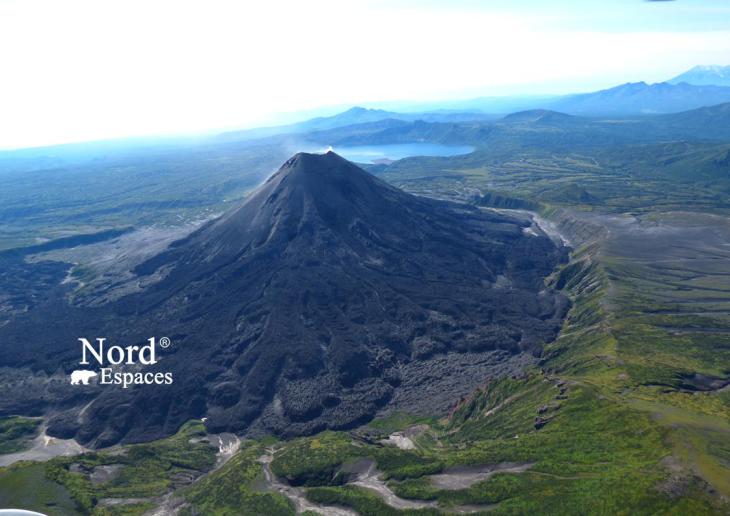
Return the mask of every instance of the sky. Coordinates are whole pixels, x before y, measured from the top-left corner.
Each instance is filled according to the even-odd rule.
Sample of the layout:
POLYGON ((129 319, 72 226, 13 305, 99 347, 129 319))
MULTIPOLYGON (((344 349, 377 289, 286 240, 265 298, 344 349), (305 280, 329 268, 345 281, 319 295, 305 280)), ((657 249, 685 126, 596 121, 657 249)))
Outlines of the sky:
POLYGON ((645 1, 641 0, 451 0, 304 0, 0 0, 0 149, 145 135, 179 134, 259 126, 284 121, 295 113, 390 101, 428 101, 498 95, 547 94, 589 91, 635 81, 661 82, 699 64, 730 64, 730 2, 726 0, 645 1))

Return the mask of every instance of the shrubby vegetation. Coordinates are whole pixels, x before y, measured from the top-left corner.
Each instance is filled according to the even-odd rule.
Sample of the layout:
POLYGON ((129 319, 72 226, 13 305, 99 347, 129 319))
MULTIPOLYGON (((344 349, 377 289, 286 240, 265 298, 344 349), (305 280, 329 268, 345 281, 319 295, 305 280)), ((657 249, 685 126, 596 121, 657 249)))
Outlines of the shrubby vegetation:
POLYGON ((23 450, 30 444, 31 439, 37 435, 41 420, 21 417, 6 417, 0 419, 0 454, 8 454, 23 450))
POLYGON ((160 496, 211 469, 215 462, 215 448, 206 442, 190 442, 205 435, 204 427, 199 421, 186 424, 176 435, 169 438, 148 443, 128 446, 119 452, 92 452, 70 457, 58 457, 45 464, 45 477, 64 486, 76 502, 82 512, 92 512, 96 514, 140 514, 150 507, 150 503, 139 503, 105 507, 98 505, 102 498, 127 499, 149 499, 160 496), (95 483, 90 480, 90 474, 96 467, 113 465, 119 468, 119 472, 107 481, 95 483))
POLYGON ((240 451, 222 468, 184 491, 186 498, 191 502, 196 513, 208 515, 225 516, 257 516, 263 514, 274 516, 289 516, 295 513, 290 501, 281 494, 266 491, 263 479, 262 465, 257 460, 264 452, 264 447, 260 442, 248 441, 243 443, 240 451))

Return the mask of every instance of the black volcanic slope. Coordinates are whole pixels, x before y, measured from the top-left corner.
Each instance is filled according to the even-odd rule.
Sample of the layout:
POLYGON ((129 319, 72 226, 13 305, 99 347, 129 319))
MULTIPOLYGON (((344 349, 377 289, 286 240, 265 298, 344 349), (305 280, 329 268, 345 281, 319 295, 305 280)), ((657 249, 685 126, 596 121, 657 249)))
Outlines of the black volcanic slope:
POLYGON ((245 431, 253 426, 285 436, 348 426, 368 420, 404 388, 403 367, 450 353, 539 352, 542 343, 554 339, 568 303, 563 296, 545 288, 544 280, 564 254, 545 236, 525 235, 521 221, 468 206, 413 196, 395 189, 332 152, 323 155, 297 154, 238 208, 211 222, 136 269, 139 276, 164 275, 141 294, 135 294, 97 312, 100 331, 112 332, 121 325, 128 329, 118 340, 141 342, 151 335, 170 335, 175 343, 157 367, 175 373, 174 385, 126 389, 100 388, 97 399, 79 415, 78 409, 65 410, 53 419, 48 432, 97 446, 152 438, 173 432, 186 418, 206 416, 211 431, 245 431))

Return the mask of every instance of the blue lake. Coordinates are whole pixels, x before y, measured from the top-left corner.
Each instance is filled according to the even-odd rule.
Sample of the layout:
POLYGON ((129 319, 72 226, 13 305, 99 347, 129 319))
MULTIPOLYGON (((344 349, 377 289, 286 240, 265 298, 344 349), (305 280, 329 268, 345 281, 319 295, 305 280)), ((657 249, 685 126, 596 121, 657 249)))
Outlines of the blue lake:
POLYGON ((332 147, 333 151, 347 159, 354 162, 365 163, 374 163, 394 161, 403 158, 415 156, 437 156, 444 157, 468 154, 473 151, 473 147, 467 146, 449 145, 445 145, 430 143, 410 143, 406 144, 367 145, 363 146, 342 146, 332 147))

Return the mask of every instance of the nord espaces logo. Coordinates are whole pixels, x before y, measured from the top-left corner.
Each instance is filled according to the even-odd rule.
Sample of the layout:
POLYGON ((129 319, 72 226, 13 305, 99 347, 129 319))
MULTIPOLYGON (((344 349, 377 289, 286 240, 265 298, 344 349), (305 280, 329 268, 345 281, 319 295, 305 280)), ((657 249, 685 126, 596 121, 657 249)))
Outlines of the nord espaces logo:
POLYGON ((171 344, 170 338, 164 337, 158 340, 154 337, 147 339, 147 344, 140 346, 128 346, 108 345, 105 338, 96 338, 93 344, 87 338, 79 338, 82 358, 79 364, 83 366, 99 366, 98 372, 93 369, 78 369, 73 371, 70 376, 70 384, 75 385, 88 385, 92 379, 98 377, 99 385, 121 385, 123 389, 133 385, 169 385, 173 383, 173 377, 171 372, 143 372, 144 367, 157 364, 157 348, 168 348, 171 344))

